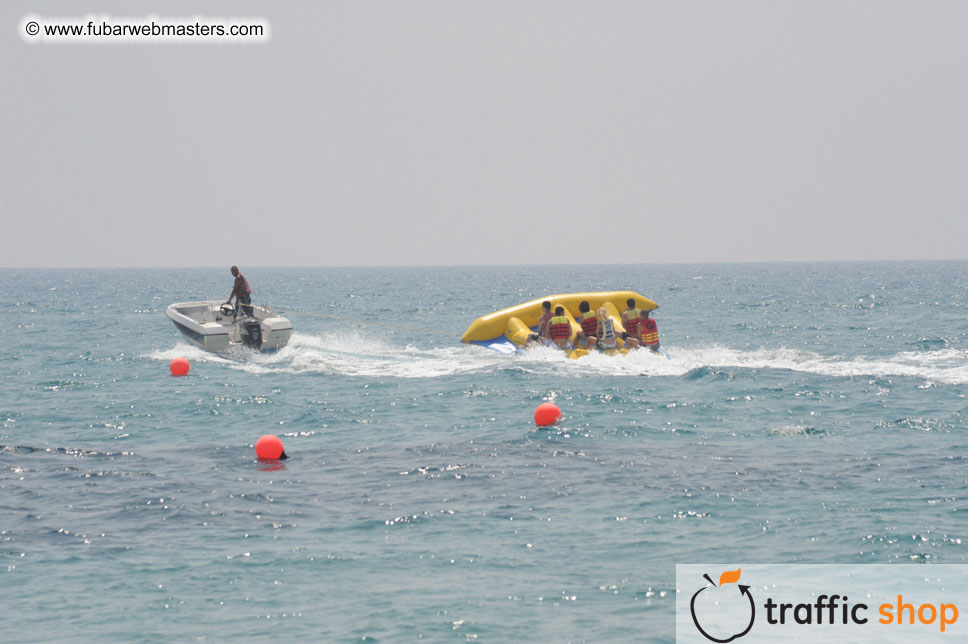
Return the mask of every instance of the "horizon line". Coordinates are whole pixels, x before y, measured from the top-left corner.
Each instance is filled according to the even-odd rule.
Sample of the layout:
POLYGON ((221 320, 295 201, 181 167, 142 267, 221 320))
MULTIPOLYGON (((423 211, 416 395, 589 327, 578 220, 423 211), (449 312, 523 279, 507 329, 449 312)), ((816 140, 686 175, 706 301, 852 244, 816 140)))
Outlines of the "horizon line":
MULTIPOLYGON (((399 264, 345 265, 319 265, 297 264, 290 265, 272 264, 246 264, 248 268, 269 269, 299 269, 398 268, 475 268, 584 266, 592 267, 639 266, 679 266, 696 265, 700 266, 768 264, 779 265, 814 264, 857 264, 947 262, 968 262, 968 258, 910 258, 908 259, 864 259, 850 260, 836 259, 814 260, 763 260, 685 261, 624 263, 552 263, 530 264, 399 264)), ((224 264, 194 265, 140 265, 42 266, 0 266, 0 270, 102 270, 107 269, 130 270, 145 270, 160 269, 171 270, 222 269, 233 264, 224 264)))

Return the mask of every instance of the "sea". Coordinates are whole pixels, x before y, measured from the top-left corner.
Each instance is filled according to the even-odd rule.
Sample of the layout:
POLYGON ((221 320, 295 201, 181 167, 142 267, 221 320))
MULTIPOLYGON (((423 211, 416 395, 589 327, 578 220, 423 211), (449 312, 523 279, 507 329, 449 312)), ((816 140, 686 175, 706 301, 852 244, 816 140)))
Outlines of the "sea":
POLYGON ((968 261, 935 262, 331 268, 241 268, 254 289, 253 300, 289 316, 296 328, 288 346, 274 354, 210 354, 187 343, 163 313, 172 302, 224 298, 233 287, 229 269, 0 269, 0 642, 674 642, 676 565, 716 562, 921 565, 968 564, 968 261), (550 348, 509 356, 459 342, 465 329, 481 315, 548 294, 630 289, 653 299, 664 356, 645 351, 572 360, 550 348), (265 433, 280 437, 290 459, 260 463, 253 444, 265 433), (553 427, 536 427, 533 410, 544 401, 559 405, 563 418, 553 427), (191 361, 189 376, 171 377, 168 364, 178 356, 191 361))

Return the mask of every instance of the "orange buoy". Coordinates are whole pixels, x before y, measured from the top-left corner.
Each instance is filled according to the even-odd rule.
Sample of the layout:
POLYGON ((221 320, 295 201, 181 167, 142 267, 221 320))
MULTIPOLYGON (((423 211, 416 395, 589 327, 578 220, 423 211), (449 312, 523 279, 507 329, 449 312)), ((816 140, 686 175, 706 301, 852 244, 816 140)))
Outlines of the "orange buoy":
POLYGON ((554 424, 561 416, 561 410, 554 403, 543 403, 536 408, 534 415, 534 419, 537 426, 541 427, 554 424))
POLYGON ((273 435, 264 435, 258 439, 255 445, 256 454, 258 459, 263 460, 281 460, 289 457, 285 454, 283 445, 280 439, 273 435))
POLYGON ((190 368, 190 363, 185 357, 177 357, 170 362, 170 369, 172 376, 178 377, 188 375, 190 368))

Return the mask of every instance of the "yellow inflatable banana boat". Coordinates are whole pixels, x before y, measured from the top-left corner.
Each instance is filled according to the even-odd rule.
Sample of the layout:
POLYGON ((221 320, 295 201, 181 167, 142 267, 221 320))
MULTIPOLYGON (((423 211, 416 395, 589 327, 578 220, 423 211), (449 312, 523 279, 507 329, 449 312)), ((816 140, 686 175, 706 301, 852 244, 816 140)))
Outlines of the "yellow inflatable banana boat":
MULTIPOLYGON (((627 299, 635 299, 635 307, 644 310, 654 310, 659 306, 653 301, 637 293, 629 291, 609 291, 582 293, 550 295, 480 317, 472 323, 462 337, 462 342, 480 345, 504 353, 514 353, 524 348, 538 331, 537 325, 543 312, 542 302, 550 300, 553 312, 557 306, 562 306, 571 326, 570 340, 573 347, 578 332, 581 328, 576 319, 579 315, 579 303, 587 300, 592 312, 603 306, 613 321, 616 332, 620 335, 623 328, 620 313, 627 308, 627 299)), ((587 350, 578 348, 568 351, 568 357, 577 358, 588 354, 587 350)), ((605 353, 628 352, 618 338, 618 348, 605 353)))

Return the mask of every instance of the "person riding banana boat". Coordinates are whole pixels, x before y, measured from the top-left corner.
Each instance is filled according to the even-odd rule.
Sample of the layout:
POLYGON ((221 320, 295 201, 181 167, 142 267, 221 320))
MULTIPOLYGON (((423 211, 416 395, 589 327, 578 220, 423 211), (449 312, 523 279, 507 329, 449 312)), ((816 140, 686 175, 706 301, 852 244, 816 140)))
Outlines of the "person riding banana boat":
POLYGON ((598 344, 600 322, 596 313, 590 310, 589 302, 586 300, 579 303, 579 310, 580 314, 578 320, 581 329, 578 333, 578 346, 587 350, 595 348, 598 344))
MULTIPOLYGON (((613 350, 617 348, 619 335, 615 331, 614 322, 608 314, 607 308, 602 307, 597 310, 598 324, 598 347, 604 350, 613 350)), ((620 338, 625 341, 625 346, 629 348, 634 348, 638 346, 638 341, 623 331, 620 338)))
POLYGON ((651 319, 649 310, 642 310, 640 314, 639 329, 641 333, 639 339, 642 346, 647 347, 653 352, 659 352, 660 347, 658 330, 655 320, 651 319))
POLYGON ((554 312, 554 316, 549 319, 548 326, 548 337, 553 345, 567 351, 573 349, 570 339, 572 332, 570 319, 565 314, 565 309, 561 306, 557 306, 554 312))
POLYGON ((625 332, 630 336, 637 339, 640 337, 640 333, 639 326, 641 318, 641 310, 636 307, 636 300, 633 298, 629 298, 626 303, 628 308, 622 313, 621 318, 625 332))

